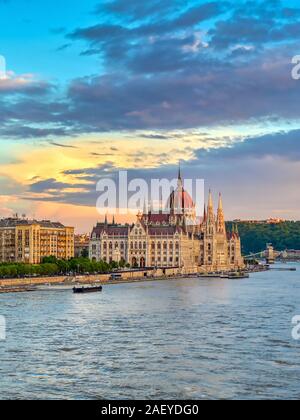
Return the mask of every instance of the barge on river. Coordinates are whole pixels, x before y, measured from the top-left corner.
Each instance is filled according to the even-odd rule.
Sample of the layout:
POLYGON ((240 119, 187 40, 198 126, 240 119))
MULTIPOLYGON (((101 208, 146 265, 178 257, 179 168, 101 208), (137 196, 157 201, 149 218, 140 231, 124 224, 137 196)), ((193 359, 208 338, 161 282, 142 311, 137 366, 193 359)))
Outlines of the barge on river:
POLYGON ((94 287, 74 287, 73 289, 73 293, 76 294, 82 294, 93 293, 102 292, 103 289, 102 286, 98 286, 94 287))

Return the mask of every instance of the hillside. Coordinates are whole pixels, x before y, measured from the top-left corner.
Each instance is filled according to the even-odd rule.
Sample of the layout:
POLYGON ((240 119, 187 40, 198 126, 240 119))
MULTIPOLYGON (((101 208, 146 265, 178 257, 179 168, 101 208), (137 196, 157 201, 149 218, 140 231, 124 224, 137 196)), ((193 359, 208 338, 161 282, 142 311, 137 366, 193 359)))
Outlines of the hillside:
MULTIPOLYGON (((283 222, 283 223, 274 225, 266 224, 237 223, 242 242, 243 255, 248 255, 251 253, 256 253, 265 249, 267 243, 272 243, 276 250, 295 249, 300 250, 300 222, 283 222)), ((226 224, 229 230, 232 228, 232 221, 226 224)))

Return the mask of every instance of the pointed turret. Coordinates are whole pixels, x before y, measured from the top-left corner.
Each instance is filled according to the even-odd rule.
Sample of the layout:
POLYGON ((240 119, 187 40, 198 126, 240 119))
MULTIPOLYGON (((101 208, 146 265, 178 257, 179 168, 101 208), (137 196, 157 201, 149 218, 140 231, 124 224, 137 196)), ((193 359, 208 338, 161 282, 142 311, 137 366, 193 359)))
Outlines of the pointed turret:
POLYGON ((147 214, 147 206, 146 199, 144 202, 143 215, 146 216, 147 214))
POLYGON ((171 215, 174 215, 175 213, 175 204, 174 199, 175 193, 174 189, 172 189, 170 197, 170 208, 169 210, 171 215))
POLYGON ((182 226, 182 228, 184 233, 187 233, 187 228, 186 219, 183 215, 182 226))
POLYGON ((223 206, 222 195, 223 194, 219 193, 219 197, 218 210, 223 211, 223 206))
POLYGON ((221 192, 219 195, 219 200, 217 216, 217 229, 218 233, 222 233, 225 234, 226 232, 225 220, 224 215, 222 197, 221 192))
POLYGON ((231 234, 231 238, 234 239, 236 234, 234 222, 232 225, 231 234))
POLYGON ((213 202, 212 193, 210 189, 209 192, 208 206, 207 213, 207 221, 211 223, 212 222, 214 221, 214 213, 213 202))
POLYGON ((202 224, 203 222, 203 224, 206 223, 207 219, 207 215, 206 206, 204 203, 204 207, 203 220, 202 224))
POLYGON ((215 221, 214 208, 212 194, 211 190, 209 190, 209 194, 207 211, 205 227, 206 229, 206 233, 209 235, 214 235, 214 234, 216 230, 216 225, 215 221))
POLYGON ((162 190, 160 190, 160 194, 159 205, 159 214, 163 214, 163 194, 162 190))

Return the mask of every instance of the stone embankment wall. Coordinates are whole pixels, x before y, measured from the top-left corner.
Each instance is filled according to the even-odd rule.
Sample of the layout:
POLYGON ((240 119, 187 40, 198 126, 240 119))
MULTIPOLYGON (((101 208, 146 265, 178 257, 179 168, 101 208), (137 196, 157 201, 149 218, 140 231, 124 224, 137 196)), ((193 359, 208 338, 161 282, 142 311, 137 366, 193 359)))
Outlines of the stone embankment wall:
MULTIPOLYGON (((107 283, 111 280, 111 274, 104 274, 102 275, 94 275, 70 277, 63 276, 51 277, 37 277, 22 279, 10 279, 0 280, 0 287, 14 287, 23 286, 27 287, 36 285, 75 284, 81 283, 82 284, 107 283)), ((116 280, 116 282, 120 281, 141 280, 154 278, 175 277, 181 274, 194 274, 196 271, 183 272, 177 268, 172 268, 168 269, 148 270, 136 272, 129 271, 121 273, 122 277, 120 280, 116 280)))

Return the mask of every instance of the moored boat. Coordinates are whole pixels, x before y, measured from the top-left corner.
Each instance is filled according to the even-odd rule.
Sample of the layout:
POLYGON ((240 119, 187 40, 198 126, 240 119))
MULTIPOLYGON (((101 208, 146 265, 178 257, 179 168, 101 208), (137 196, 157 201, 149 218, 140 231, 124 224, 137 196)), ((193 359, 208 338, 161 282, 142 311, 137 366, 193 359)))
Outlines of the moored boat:
POLYGON ((74 287, 73 289, 73 293, 78 294, 84 294, 91 293, 102 292, 103 289, 102 286, 97 286, 93 287, 74 287))
POLYGON ((204 274, 198 274, 198 276, 196 277, 203 278, 207 278, 216 279, 221 277, 221 274, 219 273, 208 273, 204 274))
POLYGON ((243 272, 237 272, 235 273, 231 273, 227 275, 229 276, 225 278, 232 279, 246 279, 250 277, 251 276, 247 273, 243 272))

